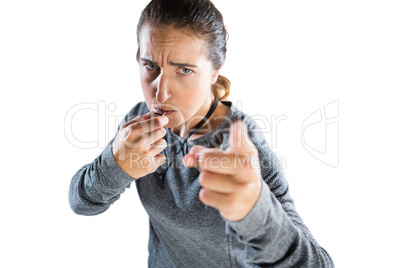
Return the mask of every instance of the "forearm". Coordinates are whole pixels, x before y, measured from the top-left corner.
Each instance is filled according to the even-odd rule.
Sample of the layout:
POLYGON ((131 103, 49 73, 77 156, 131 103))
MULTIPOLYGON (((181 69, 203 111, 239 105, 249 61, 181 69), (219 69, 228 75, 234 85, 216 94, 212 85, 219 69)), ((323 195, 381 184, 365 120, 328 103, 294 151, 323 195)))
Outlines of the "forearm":
POLYGON ((263 182, 263 188, 260 197, 255 206, 247 217, 240 221, 234 222, 227 221, 226 232, 235 236, 238 240, 246 245, 245 250, 247 261, 259 266, 265 266, 272 265, 275 267, 333 267, 332 261, 326 251, 319 246, 294 210, 294 216, 298 223, 294 223, 284 210, 281 204, 270 190, 267 184, 263 182))
POLYGON ((126 187, 129 187, 133 179, 130 177, 118 166, 113 157, 110 146, 107 146, 105 150, 90 164, 83 166, 73 177, 70 185, 69 198, 70 206, 75 213, 83 215, 97 215, 107 210, 113 202, 117 200, 124 191, 126 187))

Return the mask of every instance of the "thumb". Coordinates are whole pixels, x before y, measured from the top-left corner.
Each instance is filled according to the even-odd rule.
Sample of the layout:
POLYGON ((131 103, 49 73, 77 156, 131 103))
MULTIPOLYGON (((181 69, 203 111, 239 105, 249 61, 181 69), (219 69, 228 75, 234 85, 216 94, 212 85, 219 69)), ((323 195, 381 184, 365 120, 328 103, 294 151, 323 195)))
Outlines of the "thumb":
POLYGON ((254 151, 255 147, 248 134, 248 127, 243 121, 239 120, 231 124, 229 131, 229 150, 232 152, 237 152, 241 154, 249 152, 254 151))

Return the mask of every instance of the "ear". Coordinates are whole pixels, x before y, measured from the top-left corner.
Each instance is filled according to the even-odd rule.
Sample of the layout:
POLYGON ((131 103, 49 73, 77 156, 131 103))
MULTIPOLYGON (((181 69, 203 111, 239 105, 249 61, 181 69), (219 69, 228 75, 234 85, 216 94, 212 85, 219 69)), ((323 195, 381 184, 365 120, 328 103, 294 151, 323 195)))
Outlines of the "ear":
POLYGON ((212 75, 211 81, 211 85, 215 84, 219 76, 219 74, 220 68, 218 69, 214 69, 212 75))

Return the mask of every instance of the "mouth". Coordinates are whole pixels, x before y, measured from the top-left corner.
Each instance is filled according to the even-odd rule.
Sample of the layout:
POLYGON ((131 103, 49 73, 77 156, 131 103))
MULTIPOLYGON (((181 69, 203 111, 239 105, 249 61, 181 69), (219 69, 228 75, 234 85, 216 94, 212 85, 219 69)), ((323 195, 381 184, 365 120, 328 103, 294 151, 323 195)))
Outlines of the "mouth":
POLYGON ((160 116, 163 115, 167 116, 175 112, 175 110, 164 110, 156 108, 153 108, 153 111, 156 116, 160 116))

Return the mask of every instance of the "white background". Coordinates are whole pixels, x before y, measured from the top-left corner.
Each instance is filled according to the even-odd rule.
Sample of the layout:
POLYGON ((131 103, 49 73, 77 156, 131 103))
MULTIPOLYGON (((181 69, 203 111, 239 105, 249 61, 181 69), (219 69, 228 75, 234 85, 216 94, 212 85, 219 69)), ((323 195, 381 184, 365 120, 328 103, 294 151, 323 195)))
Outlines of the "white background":
MULTIPOLYGON (((214 0, 223 14, 230 36, 226 63, 222 71, 232 82, 231 100, 249 115, 287 117, 278 124, 275 151, 286 162, 285 173, 298 211, 317 240, 331 255, 337 267, 395 267, 400 265, 401 218, 400 213, 401 172, 400 167, 401 134, 400 119, 402 112, 398 91, 402 90, 402 41, 401 37, 402 9, 398 1, 232 1, 214 0), (334 101, 339 102, 339 162, 338 167, 332 167, 311 156, 303 146, 301 136, 302 123, 311 113, 334 101)), ((68 190, 71 177, 81 166, 92 161, 102 150, 102 145, 92 149, 76 148, 65 136, 64 120, 69 110, 79 103, 114 104, 116 111, 106 111, 111 123, 103 121, 108 131, 115 130, 114 118, 126 114, 133 105, 143 100, 136 60, 136 26, 141 11, 148 1, 14 1, 0 2, 0 14, 1 162, 0 267, 147 267, 148 220, 133 184, 106 213, 93 217, 78 216, 71 211, 68 204, 68 190)), ((71 128, 80 140, 92 141, 98 138, 98 115, 96 111, 87 110, 76 114, 71 128)), ((326 140, 324 131, 310 142, 316 146, 326 140)), ((271 143, 271 134, 267 132, 267 139, 271 143)))

